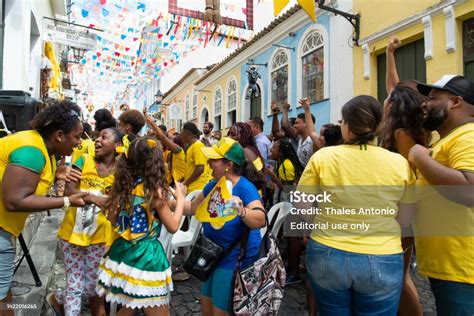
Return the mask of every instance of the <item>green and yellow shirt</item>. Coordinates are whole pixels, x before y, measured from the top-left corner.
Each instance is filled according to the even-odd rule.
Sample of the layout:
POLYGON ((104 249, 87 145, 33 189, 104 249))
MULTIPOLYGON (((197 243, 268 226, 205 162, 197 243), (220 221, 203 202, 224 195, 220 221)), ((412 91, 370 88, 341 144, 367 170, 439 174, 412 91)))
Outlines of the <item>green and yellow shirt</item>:
MULTIPOLYGON (((20 166, 40 175, 40 179, 35 192, 36 195, 46 195, 50 190, 55 178, 56 166, 56 162, 54 156, 50 156, 47 150, 43 137, 36 130, 29 130, 16 133, 0 139, 0 178, 2 182, 5 170, 8 165, 13 165, 20 166)), ((16 237, 20 234, 24 227, 26 219, 31 212, 9 212, 3 203, 3 195, 0 182, 0 227, 16 237)))

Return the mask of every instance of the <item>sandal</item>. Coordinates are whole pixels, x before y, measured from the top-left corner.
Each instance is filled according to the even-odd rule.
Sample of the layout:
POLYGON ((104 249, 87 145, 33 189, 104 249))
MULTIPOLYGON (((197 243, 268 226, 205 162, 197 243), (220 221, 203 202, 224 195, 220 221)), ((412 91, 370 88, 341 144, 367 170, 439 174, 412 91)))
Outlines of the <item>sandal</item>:
POLYGON ((62 306, 56 300, 54 296, 56 293, 54 292, 52 292, 46 295, 46 301, 51 309, 54 311, 55 316, 64 316, 64 312, 61 312, 61 310, 58 311, 55 307, 54 304, 55 306, 54 302, 59 305, 62 306))

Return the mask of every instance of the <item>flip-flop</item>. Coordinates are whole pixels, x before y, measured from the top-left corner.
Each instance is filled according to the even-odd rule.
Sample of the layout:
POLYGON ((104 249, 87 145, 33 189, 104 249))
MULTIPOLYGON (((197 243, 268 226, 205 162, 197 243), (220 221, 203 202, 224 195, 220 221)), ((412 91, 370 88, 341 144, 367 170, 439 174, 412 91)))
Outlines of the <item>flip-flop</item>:
POLYGON ((54 311, 55 315, 56 316, 64 316, 58 311, 57 311, 52 302, 52 297, 57 293, 53 292, 50 292, 52 293, 47 294, 46 299, 46 301, 51 309, 54 311))

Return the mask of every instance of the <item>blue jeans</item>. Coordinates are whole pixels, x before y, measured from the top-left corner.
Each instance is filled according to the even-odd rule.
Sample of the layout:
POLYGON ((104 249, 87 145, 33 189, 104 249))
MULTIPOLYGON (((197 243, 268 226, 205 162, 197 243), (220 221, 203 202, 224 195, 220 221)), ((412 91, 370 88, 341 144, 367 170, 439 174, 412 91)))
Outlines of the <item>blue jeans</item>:
POLYGON ((13 278, 15 254, 16 253, 15 246, 15 239, 13 235, 0 228, 0 300, 5 299, 7 295, 11 285, 13 278))
POLYGON ((318 304, 320 315, 340 316, 345 315, 397 315, 399 303, 403 282, 403 253, 391 255, 369 255, 344 251, 329 247, 311 240, 307 247, 307 270, 311 285, 318 304))
POLYGON ((442 316, 447 315, 468 316, 474 315, 474 284, 462 283, 460 282, 448 281, 431 278, 430 279, 431 288, 435 298, 436 307, 438 315, 442 316))

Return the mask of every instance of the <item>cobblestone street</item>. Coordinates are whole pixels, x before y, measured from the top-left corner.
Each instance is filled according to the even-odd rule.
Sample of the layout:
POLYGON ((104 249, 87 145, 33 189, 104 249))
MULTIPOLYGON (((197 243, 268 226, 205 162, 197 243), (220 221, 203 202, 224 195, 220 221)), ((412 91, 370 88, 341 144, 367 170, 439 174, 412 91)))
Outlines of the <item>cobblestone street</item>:
MULTIPOLYGON (((201 315, 199 302, 200 292, 200 281, 194 278, 192 278, 186 281, 174 282, 175 289, 172 293, 171 310, 171 315, 201 315)), ((280 311, 280 315, 307 315, 306 290, 303 282, 298 284, 288 286, 285 290, 285 296, 280 311)), ((425 315, 435 315, 434 301, 430 290, 428 281, 425 278, 413 273, 414 280, 419 292, 425 315)), ((58 247, 57 254, 57 260, 54 266, 53 275, 49 291, 54 291, 64 288, 65 284, 65 274, 64 269, 63 256, 58 247)), ((173 267, 180 267, 183 261, 182 252, 173 259, 173 267)), ((83 301, 83 315, 91 315, 88 306, 83 301)), ((46 303, 44 314, 50 316, 54 316, 46 303)), ((178 270, 174 273, 182 271, 178 270)))

